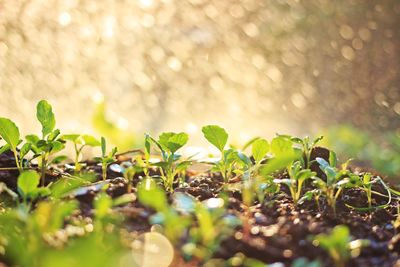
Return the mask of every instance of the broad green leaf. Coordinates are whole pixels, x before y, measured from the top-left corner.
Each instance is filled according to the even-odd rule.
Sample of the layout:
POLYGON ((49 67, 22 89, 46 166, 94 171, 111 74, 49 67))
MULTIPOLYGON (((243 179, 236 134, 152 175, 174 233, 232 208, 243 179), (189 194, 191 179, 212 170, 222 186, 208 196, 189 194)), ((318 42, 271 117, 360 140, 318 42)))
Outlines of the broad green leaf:
POLYGON ((158 141, 161 145, 172 153, 176 153, 175 152, 186 144, 188 140, 188 136, 187 134, 182 132, 180 133, 167 132, 161 134, 158 141))
POLYGON ((252 154, 256 163, 259 163, 265 156, 269 150, 270 147, 268 141, 264 139, 259 139, 255 141, 252 146, 252 154))
POLYGON ((291 151, 293 151, 293 144, 291 140, 282 136, 277 136, 279 137, 275 137, 271 142, 271 148, 272 154, 273 152, 275 156, 278 157, 282 154, 285 154, 291 151))
POLYGON ((38 173, 35 171, 24 171, 19 175, 17 183, 18 187, 18 188, 25 196, 28 195, 36 190, 38 186, 40 181, 40 177, 38 173))
POLYGON ((37 105, 37 111, 36 115, 38 119, 42 126, 42 132, 43 136, 45 136, 52 132, 54 128, 56 123, 54 113, 53 113, 51 105, 45 100, 41 100, 37 105))
POLYGON ((97 139, 94 137, 90 135, 84 134, 86 135, 82 135, 82 138, 84 142, 84 145, 87 145, 93 147, 97 147, 101 145, 101 142, 97 139))
POLYGON ((0 136, 10 145, 12 150, 15 150, 19 143, 20 139, 20 135, 19 130, 15 123, 10 120, 6 118, 0 118, 0 136))
POLYGON ((205 138, 213 145, 218 148, 221 152, 223 151, 228 139, 228 135, 226 131, 222 128, 216 125, 209 125, 203 127, 202 130, 203 133, 205 138))

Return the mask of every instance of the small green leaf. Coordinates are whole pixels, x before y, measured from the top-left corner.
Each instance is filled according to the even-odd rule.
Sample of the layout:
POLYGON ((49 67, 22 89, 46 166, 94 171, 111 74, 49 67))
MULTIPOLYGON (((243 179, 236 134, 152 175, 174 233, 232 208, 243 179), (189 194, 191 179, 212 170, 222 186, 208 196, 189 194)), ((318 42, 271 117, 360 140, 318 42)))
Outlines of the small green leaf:
POLYGON ((6 118, 0 118, 0 135, 10 146, 12 150, 15 150, 19 143, 20 139, 20 135, 19 130, 15 123, 10 120, 6 118))
POLYGON ((82 138, 84 142, 84 146, 85 145, 93 147, 97 147, 101 145, 101 142, 97 139, 94 137, 90 135, 84 134, 86 135, 82 135, 82 138))
POLYGON ((53 164, 58 164, 68 159, 69 158, 65 155, 61 155, 59 156, 58 156, 52 159, 51 162, 53 164))
POLYGON ((180 133, 167 132, 161 134, 158 141, 161 145, 172 153, 176 153, 175 152, 186 144, 188 140, 188 136, 187 134, 182 132, 180 133))
POLYGON ((37 105, 37 111, 36 115, 38 119, 42 126, 42 132, 43 136, 45 136, 52 132, 54 128, 56 123, 54 113, 53 113, 51 105, 45 100, 41 100, 37 105))
POLYGON ((264 139, 259 139, 255 141, 252 146, 252 154, 256 163, 259 163, 265 156, 269 150, 270 147, 268 141, 264 139))
POLYGON ((32 144, 28 142, 29 143, 25 143, 20 150, 20 158, 22 158, 30 151, 32 144))
POLYGON ((337 165, 337 157, 335 152, 331 150, 329 152, 329 165, 333 167, 336 167, 337 165))
POLYGON ((105 157, 106 155, 106 141, 104 137, 101 137, 101 143, 102 157, 105 157))
POLYGON ((78 134, 65 134, 67 135, 63 135, 62 134, 61 139, 68 141, 76 142, 76 140, 81 136, 78 134))
POLYGON ((203 127, 202 130, 203 133, 205 138, 213 145, 218 148, 221 152, 223 151, 228 139, 228 135, 226 131, 222 128, 216 125, 209 125, 203 127))
POLYGON ((34 171, 25 171, 20 174, 17 181, 18 189, 22 192, 24 196, 26 196, 36 191, 40 181, 40 177, 38 173, 34 171))

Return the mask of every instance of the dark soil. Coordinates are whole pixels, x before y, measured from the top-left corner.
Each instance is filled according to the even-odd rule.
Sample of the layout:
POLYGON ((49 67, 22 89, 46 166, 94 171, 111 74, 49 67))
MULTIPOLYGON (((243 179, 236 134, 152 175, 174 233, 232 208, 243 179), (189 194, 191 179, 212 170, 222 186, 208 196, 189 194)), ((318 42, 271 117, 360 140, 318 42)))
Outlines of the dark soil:
MULTIPOLYGON (((240 191, 229 192, 228 213, 234 214, 240 217, 247 216, 250 232, 247 236, 240 227, 234 233, 222 242, 213 257, 227 259, 239 252, 248 257, 256 259, 268 264, 280 262, 289 267, 296 258, 304 257, 311 260, 319 258, 325 266, 333 266, 333 263, 325 251, 313 245, 310 238, 316 234, 329 232, 336 225, 343 224, 348 226, 354 238, 368 239, 370 243, 369 247, 364 248, 360 256, 349 261, 347 266, 371 266, 390 267, 400 263, 400 240, 399 229, 394 229, 392 222, 397 216, 397 203, 393 202, 389 207, 369 212, 361 212, 350 209, 344 204, 348 204, 358 207, 367 207, 365 192, 359 189, 349 189, 344 191, 337 204, 337 217, 333 216, 324 199, 320 201, 320 211, 314 200, 308 201, 295 208, 290 196, 284 190, 280 193, 266 199, 263 203, 259 203, 251 207, 245 207, 241 201, 240 191)), ((201 201, 217 196, 223 189, 223 181, 220 175, 208 172, 204 173, 188 172, 184 185, 174 190, 191 195, 201 201)), ((150 230, 149 218, 155 211, 141 205, 137 200, 126 205, 114 208, 116 212, 125 216, 124 225, 127 230, 139 234, 150 230)), ((108 169, 108 176, 110 185, 106 192, 113 197, 117 197, 126 193, 128 186, 126 180, 122 178, 120 173, 108 169)), ((87 191, 75 196, 81 203, 81 208, 83 216, 92 216, 92 202, 98 190, 88 187, 87 191)), ((5 182, 11 189, 16 190, 16 183, 17 171, 0 171, 0 182, 5 182)), ((0 167, 16 166, 11 153, 0 154, 0 167)), ((194 259, 189 263, 180 258, 174 266, 202 266, 201 262, 194 259)), ((318 156, 325 158, 329 155, 324 148, 319 148, 312 153, 312 159, 318 156)), ((86 168, 96 173, 101 182, 101 167, 89 163, 86 168)), ((383 204, 388 200, 384 197, 375 197, 373 201, 375 205, 383 204)), ((134 194, 136 185, 141 179, 140 174, 135 177, 132 185, 134 194)), ((378 185, 374 190, 385 192, 378 185)), ((316 166, 311 165, 312 170, 319 171, 316 166)))

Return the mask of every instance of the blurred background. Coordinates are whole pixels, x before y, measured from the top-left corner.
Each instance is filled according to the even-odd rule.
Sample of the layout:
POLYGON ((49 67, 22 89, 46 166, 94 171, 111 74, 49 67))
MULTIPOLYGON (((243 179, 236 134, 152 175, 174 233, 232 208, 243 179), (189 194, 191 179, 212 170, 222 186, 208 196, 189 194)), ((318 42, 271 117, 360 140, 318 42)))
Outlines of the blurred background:
POLYGON ((20 126, 22 133, 40 130, 34 114, 36 102, 45 98, 53 104, 59 128, 66 132, 93 133, 106 136, 123 149, 140 145, 144 131, 156 134, 162 131, 185 131, 190 133, 192 144, 202 145, 201 125, 218 124, 228 129, 232 143, 242 144, 253 136, 272 137, 276 132, 302 135, 325 134, 325 144, 335 147, 345 157, 356 157, 389 176, 400 176, 400 8, 400 2, 396 0, 369 1, 363 0, 228 0, 195 0, 183 1, 161 0, 100 1, 92 0, 0 0, 0 116, 12 118, 20 126))

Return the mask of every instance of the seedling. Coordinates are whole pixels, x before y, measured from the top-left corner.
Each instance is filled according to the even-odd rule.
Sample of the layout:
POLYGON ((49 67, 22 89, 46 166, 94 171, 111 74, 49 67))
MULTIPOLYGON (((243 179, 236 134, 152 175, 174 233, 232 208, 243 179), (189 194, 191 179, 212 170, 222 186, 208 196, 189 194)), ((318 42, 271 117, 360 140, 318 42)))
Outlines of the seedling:
POLYGON ((41 176, 42 186, 46 185, 45 184, 45 174, 48 167, 51 162, 49 162, 49 157, 53 154, 61 150, 65 147, 65 141, 60 138, 60 130, 54 130, 56 121, 51 105, 45 100, 41 100, 37 105, 37 110, 36 115, 38 119, 42 126, 42 138, 40 138, 36 135, 27 135, 26 137, 27 143, 34 154, 33 158, 40 157, 39 164, 41 171, 41 176))
POLYGON ((343 189, 347 186, 352 186, 351 181, 349 177, 349 173, 345 170, 339 170, 335 167, 333 167, 336 161, 336 157, 331 154, 330 159, 330 164, 322 158, 317 157, 316 160, 320 166, 320 168, 325 174, 327 178, 326 181, 318 177, 314 177, 314 182, 323 195, 326 197, 328 205, 332 208, 334 216, 336 216, 336 203, 338 198, 342 192, 343 189))
POLYGON ((268 177, 260 175, 260 170, 265 164, 263 161, 269 150, 270 146, 267 140, 261 138, 257 138, 252 144, 252 159, 248 157, 244 154, 240 152, 237 152, 238 157, 241 161, 242 168, 234 171, 236 174, 240 174, 242 176, 243 184, 243 200, 247 206, 251 206, 253 202, 254 195, 256 194, 260 203, 262 203, 265 197, 265 192, 275 192, 277 188, 268 177))
POLYGON ((276 179, 274 180, 275 182, 284 184, 289 188, 292 198, 294 205, 297 206, 299 201, 301 197, 302 187, 305 181, 308 179, 315 177, 316 173, 308 169, 302 169, 302 165, 299 161, 295 161, 288 169, 288 171, 289 179, 276 179))
POLYGON ((111 151, 107 154, 107 152, 106 141, 104 137, 101 137, 101 146, 102 156, 100 159, 98 158, 101 162, 102 168, 102 179, 105 180, 107 179, 107 171, 108 165, 114 162, 115 161, 114 158, 117 151, 117 147, 113 147, 111 151))
POLYGON ((143 171, 143 169, 141 165, 136 162, 136 164, 134 164, 131 162, 123 162, 121 165, 124 178, 128 181, 128 185, 127 192, 130 193, 132 192, 132 181, 136 173, 139 173, 143 171))
POLYGON ((84 147, 88 146, 92 147, 96 147, 101 146, 101 143, 94 137, 90 135, 68 134, 70 135, 65 135, 61 136, 61 139, 72 142, 74 146, 75 154, 74 163, 75 161, 74 167, 75 165, 75 172, 78 173, 81 171, 82 166, 79 161, 82 155, 82 151, 84 147))
POLYGON ((19 159, 17 149, 17 147, 20 142, 20 133, 18 128, 15 123, 10 120, 6 118, 0 118, 0 135, 6 143, 1 149, 0 154, 10 149, 13 153, 15 158, 15 162, 18 169, 21 174, 22 171, 22 166, 18 159, 19 159))
POLYGON ((227 143, 228 135, 226 131, 222 128, 216 125, 203 126, 202 131, 205 138, 221 152, 221 158, 218 162, 214 163, 214 167, 213 170, 220 172, 223 178, 227 183, 233 171, 234 164, 237 159, 237 151, 233 149, 224 149, 227 143))
POLYGON ((369 241, 360 239, 355 240, 351 241, 352 239, 348 227, 343 225, 338 225, 332 229, 331 234, 320 234, 316 236, 313 241, 313 245, 319 246, 328 252, 334 263, 336 267, 344 267, 346 262, 352 257, 356 257, 360 254, 361 248, 369 245, 369 241))
POLYGON ((290 138, 293 142, 301 145, 301 147, 303 154, 304 158, 300 158, 303 163, 303 168, 305 169, 309 169, 311 164, 311 159, 310 161, 312 151, 318 142, 320 142, 323 138, 323 136, 320 136, 315 139, 311 141, 309 137, 308 136, 302 139, 297 137, 292 137, 290 138))
POLYGON ((152 165, 159 167, 164 184, 167 191, 172 191, 176 176, 187 169, 187 167, 191 164, 191 160, 181 160, 181 155, 176 152, 181 148, 187 143, 188 139, 188 134, 181 132, 182 133, 165 132, 160 135, 158 140, 156 140, 146 133, 145 140, 145 145, 147 161, 149 164, 150 159, 149 159, 151 151, 150 150, 150 143, 152 142, 157 146, 161 153, 161 162, 152 163, 152 165))

